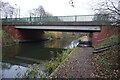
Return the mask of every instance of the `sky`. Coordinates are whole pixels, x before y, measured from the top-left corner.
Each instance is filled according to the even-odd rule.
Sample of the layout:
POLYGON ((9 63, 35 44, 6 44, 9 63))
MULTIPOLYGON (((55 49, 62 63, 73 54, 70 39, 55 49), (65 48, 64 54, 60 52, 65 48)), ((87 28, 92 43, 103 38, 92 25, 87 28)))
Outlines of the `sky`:
POLYGON ((44 7, 45 11, 50 13, 55 16, 62 16, 77 15, 89 15, 94 14, 94 12, 91 7, 90 4, 91 6, 91 1, 93 0, 73 0, 75 5, 73 8, 70 4, 70 0, 3 0, 4 2, 8 2, 13 6, 17 8, 20 8, 20 16, 28 16, 28 11, 34 8, 36 8, 40 5, 42 5, 44 7), (15 5, 16 4, 18 5, 15 5))

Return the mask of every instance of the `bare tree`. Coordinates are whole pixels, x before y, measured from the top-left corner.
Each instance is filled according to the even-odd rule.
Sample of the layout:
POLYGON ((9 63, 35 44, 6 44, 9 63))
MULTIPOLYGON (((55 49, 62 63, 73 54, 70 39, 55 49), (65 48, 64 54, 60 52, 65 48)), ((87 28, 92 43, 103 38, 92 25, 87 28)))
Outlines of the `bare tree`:
POLYGON ((0 15, 4 18, 11 18, 16 15, 17 15, 17 14, 16 10, 17 12, 16 8, 15 8, 12 6, 7 2, 0 1, 0 13, 3 15, 0 15))
POLYGON ((45 11, 43 7, 41 6, 39 6, 36 10, 36 11, 39 17, 40 16, 45 16, 45 11))
POLYGON ((41 6, 37 7, 39 8, 35 8, 31 10, 29 10, 29 12, 30 16, 41 17, 43 17, 51 15, 50 13, 46 12, 45 11, 43 7, 41 6))
POLYGON ((109 14, 109 19, 115 22, 112 24, 115 25, 120 26, 120 1, 118 0, 103 0, 101 3, 97 4, 97 8, 94 8, 95 12, 98 14, 107 14, 107 17, 109 14))
MULTIPOLYGON (((119 1, 117 0, 112 1, 114 0, 110 1, 112 0, 104 0, 106 1, 102 2, 100 6, 101 6, 98 10, 102 12, 113 14, 117 14, 120 15, 120 10, 118 8, 119 1)), ((97 9, 96 8, 96 10, 97 10, 97 9)))

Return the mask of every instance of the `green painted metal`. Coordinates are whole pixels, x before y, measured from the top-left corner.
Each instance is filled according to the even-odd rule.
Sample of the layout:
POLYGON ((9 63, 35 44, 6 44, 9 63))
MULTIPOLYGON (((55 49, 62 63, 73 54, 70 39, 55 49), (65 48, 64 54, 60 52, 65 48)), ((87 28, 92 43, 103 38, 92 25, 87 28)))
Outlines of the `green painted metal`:
POLYGON ((101 22, 102 21, 103 22, 111 20, 110 19, 109 15, 104 15, 106 14, 102 15, 104 14, 99 14, 95 15, 84 15, 70 16, 55 16, 41 17, 33 17, 19 18, 10 18, 4 19, 6 18, 2 19, 2 22, 81 22, 96 21, 101 22))

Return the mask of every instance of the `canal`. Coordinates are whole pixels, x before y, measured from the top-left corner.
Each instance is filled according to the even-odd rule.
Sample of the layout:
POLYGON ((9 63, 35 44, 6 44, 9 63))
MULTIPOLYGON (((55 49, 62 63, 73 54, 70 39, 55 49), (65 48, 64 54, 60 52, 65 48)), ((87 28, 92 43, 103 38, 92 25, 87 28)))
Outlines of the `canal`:
POLYGON ((19 45, 15 45, 3 48, 2 55, 3 56, 2 61, 2 77, 5 78, 19 78, 28 70, 29 66, 37 63, 39 64, 40 71, 43 73, 45 73, 45 64, 48 63, 53 56, 54 55, 61 52, 62 50, 75 47, 78 45, 78 41, 77 40, 79 37, 72 36, 72 37, 68 35, 68 37, 66 38, 58 39, 50 41, 49 40, 47 41, 36 42, 26 43, 20 43, 19 45))

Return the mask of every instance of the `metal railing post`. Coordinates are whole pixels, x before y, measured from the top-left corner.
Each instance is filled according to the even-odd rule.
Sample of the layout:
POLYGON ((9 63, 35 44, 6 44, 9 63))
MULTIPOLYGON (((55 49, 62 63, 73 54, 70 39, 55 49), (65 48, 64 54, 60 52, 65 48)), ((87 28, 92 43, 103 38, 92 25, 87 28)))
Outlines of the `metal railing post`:
POLYGON ((41 19, 41 15, 40 18, 40 22, 42 22, 41 19))
POLYGON ((77 20, 77 16, 75 16, 75 23, 77 20))
POLYGON ((30 23, 31 21, 31 15, 30 17, 30 23))

